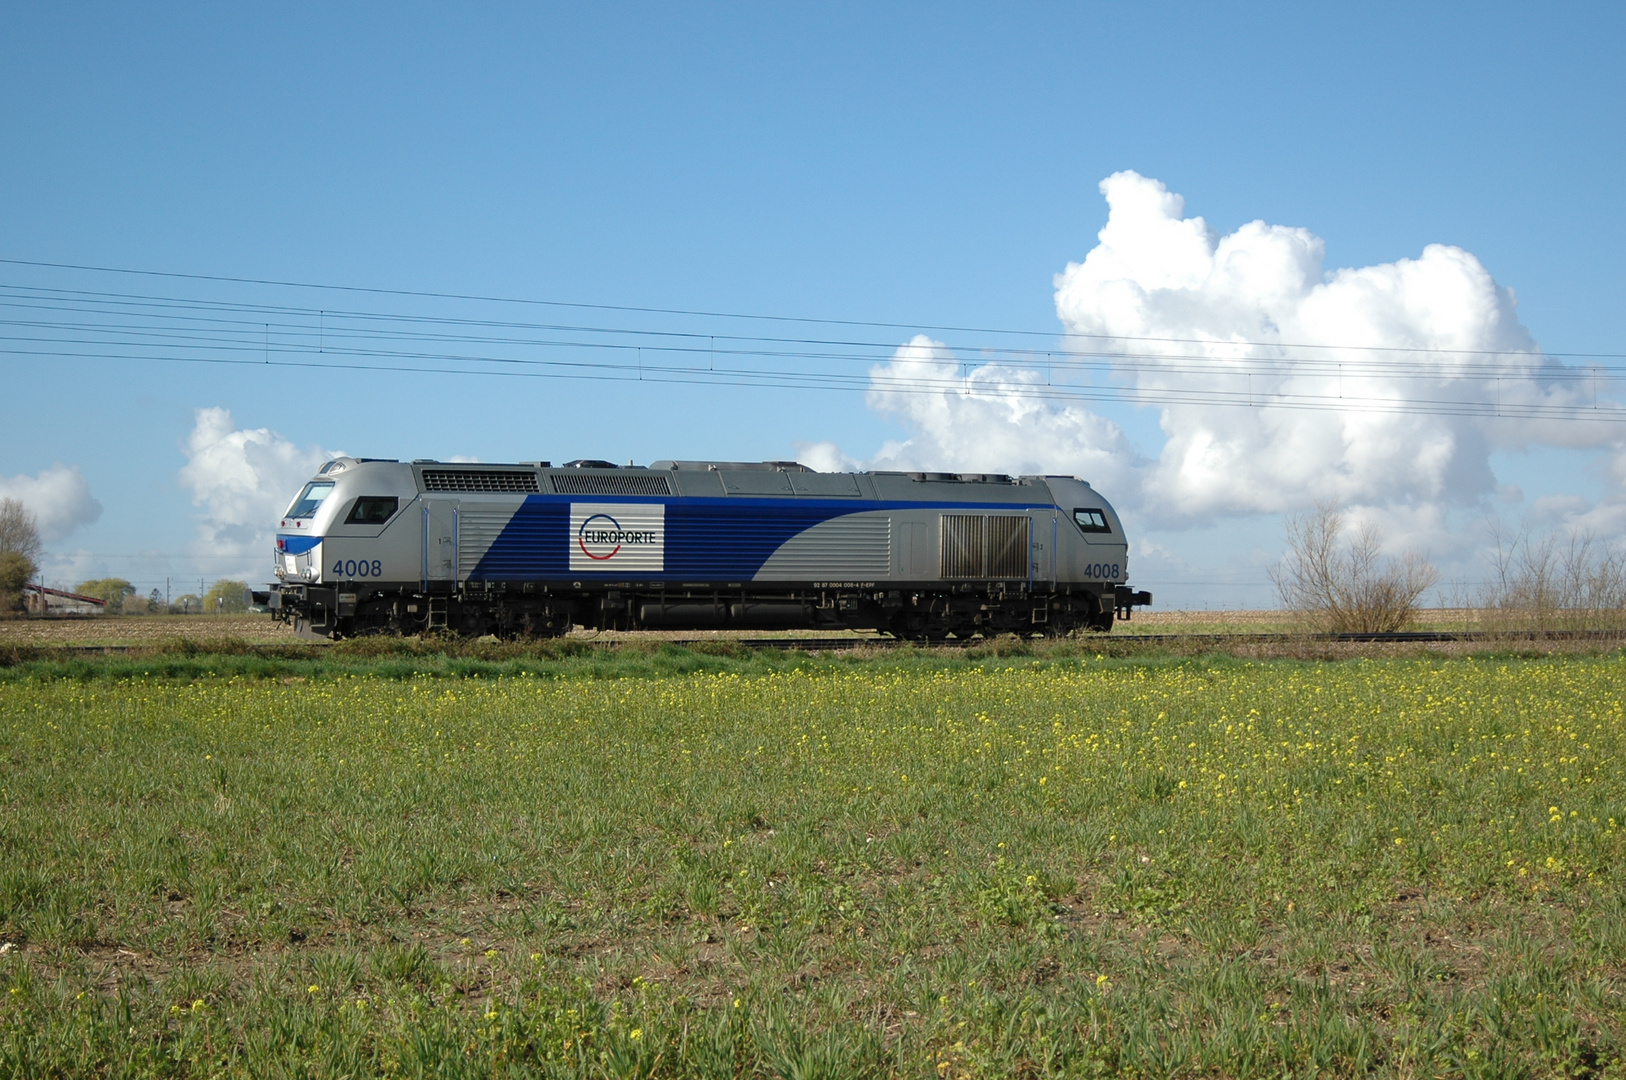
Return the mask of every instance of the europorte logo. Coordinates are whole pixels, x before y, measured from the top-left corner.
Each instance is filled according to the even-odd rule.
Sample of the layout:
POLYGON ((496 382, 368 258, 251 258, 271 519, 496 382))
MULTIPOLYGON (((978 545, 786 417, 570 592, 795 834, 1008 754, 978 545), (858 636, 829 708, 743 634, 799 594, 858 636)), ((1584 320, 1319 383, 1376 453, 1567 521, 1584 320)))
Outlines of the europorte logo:
POLYGON ((660 572, 664 570, 664 504, 595 503, 572 503, 568 539, 569 546, 569 566, 572 571, 660 572))

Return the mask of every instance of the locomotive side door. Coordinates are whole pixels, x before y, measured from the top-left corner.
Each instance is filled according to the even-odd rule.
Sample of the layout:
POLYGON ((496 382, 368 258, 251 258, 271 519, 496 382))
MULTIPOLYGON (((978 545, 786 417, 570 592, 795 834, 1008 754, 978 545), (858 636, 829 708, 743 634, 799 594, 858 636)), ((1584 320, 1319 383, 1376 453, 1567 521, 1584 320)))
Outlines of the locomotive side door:
POLYGON ((422 506, 423 533, 421 574, 423 589, 428 590, 432 584, 455 583, 457 563, 458 520, 458 500, 424 499, 422 506))
POLYGON ((897 576, 906 580, 925 580, 936 577, 936 550, 925 522, 908 520, 900 525, 899 566, 897 576))
POLYGON ((1056 583, 1056 547, 1058 539, 1058 518, 1054 512, 1047 513, 1037 512, 1033 516, 1030 534, 1029 585, 1033 589, 1042 586, 1053 588, 1056 583))

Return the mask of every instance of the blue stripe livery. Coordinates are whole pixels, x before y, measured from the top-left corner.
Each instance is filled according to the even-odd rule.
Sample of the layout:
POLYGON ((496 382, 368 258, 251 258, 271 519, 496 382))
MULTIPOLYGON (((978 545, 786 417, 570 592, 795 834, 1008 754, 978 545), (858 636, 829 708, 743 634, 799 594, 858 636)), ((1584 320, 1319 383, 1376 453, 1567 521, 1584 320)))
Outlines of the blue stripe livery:
POLYGON ((613 502, 665 506, 665 570, 660 574, 636 577, 697 581, 743 581, 752 579, 770 557, 791 538, 823 522, 856 513, 895 510, 988 510, 1020 513, 1034 509, 1053 510, 1052 504, 1019 505, 1010 503, 894 503, 854 500, 810 500, 678 497, 658 498, 530 495, 525 500, 469 576, 471 580, 542 580, 625 579, 627 570, 600 572, 569 569, 569 515, 571 502, 613 502))
POLYGON ((277 550, 281 553, 289 555, 299 555, 307 553, 316 547, 321 541, 322 537, 305 534, 291 535, 277 534, 277 550))

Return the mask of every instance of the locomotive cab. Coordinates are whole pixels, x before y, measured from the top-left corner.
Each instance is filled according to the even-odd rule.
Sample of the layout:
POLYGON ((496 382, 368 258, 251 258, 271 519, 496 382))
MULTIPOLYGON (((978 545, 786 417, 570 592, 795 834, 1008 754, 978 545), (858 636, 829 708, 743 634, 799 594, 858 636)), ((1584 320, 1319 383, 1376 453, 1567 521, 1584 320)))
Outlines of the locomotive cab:
POLYGON ((284 617, 291 617, 298 629, 326 637, 342 630, 344 620, 354 617, 357 607, 382 593, 419 585, 415 558, 416 538, 404 524, 418 495, 409 478, 402 478, 397 462, 343 457, 327 462, 302 488, 280 521, 275 543, 274 572, 279 581, 271 593, 271 606, 284 617))

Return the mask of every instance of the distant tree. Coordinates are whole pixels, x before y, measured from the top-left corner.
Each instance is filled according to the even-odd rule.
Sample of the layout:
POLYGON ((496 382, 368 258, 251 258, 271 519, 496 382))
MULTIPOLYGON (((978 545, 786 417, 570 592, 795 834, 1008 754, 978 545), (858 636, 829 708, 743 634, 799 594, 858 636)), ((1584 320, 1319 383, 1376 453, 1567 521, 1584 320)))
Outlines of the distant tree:
POLYGON ((34 564, 22 554, 12 551, 0 552, 0 613, 9 614, 23 609, 23 586, 32 579, 35 569, 34 564))
POLYGON ((148 595, 146 606, 149 613, 155 613, 161 610, 163 606, 163 597, 161 591, 154 587, 148 595))
POLYGON ((0 553, 14 553, 20 555, 36 568, 38 558, 42 552, 42 545, 35 517, 20 500, 10 497, 0 498, 0 553))
POLYGON ((170 614, 197 614, 203 610, 202 600, 195 594, 188 593, 175 598, 169 609, 170 614))
POLYGON ((203 609, 207 614, 228 613, 236 614, 245 612, 248 606, 246 594, 248 587, 244 582, 231 579, 218 579, 203 599, 203 609))
POLYGON ((125 599, 135 594, 136 588, 128 581, 121 578, 104 578, 84 581, 75 586, 73 591, 82 595, 94 597, 106 601, 109 614, 123 611, 125 599))

